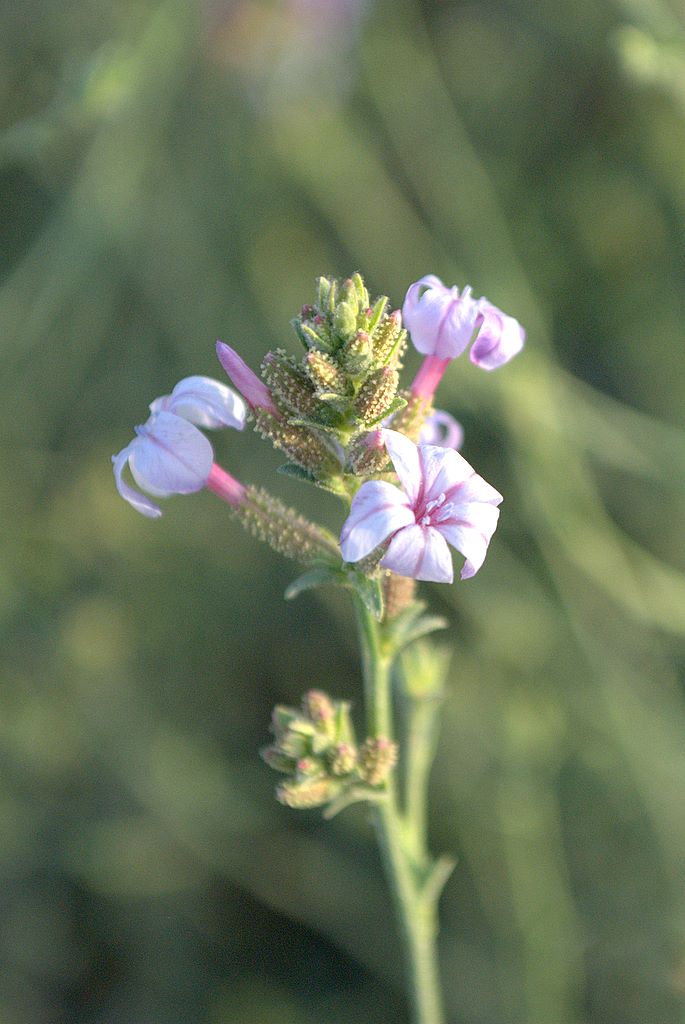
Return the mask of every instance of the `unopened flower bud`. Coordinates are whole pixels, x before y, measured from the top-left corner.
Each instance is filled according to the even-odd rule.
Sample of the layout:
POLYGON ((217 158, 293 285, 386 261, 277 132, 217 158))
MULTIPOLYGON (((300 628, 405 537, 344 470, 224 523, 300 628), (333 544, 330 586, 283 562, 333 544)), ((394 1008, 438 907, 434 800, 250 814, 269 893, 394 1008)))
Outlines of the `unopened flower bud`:
POLYGON ((349 302, 342 302, 337 305, 335 310, 333 322, 333 329, 336 335, 344 342, 353 336, 357 329, 357 311, 349 302))
POLYGON ((320 310, 328 310, 332 311, 334 307, 337 288, 337 282, 333 279, 330 280, 325 277, 319 277, 317 280, 317 305, 320 310))
POLYGON ((369 319, 369 330, 373 331, 379 323, 384 315, 389 299, 385 296, 381 296, 375 302, 371 310, 367 311, 367 315, 369 319))
POLYGON ((295 763, 293 759, 285 754, 278 745, 273 745, 264 748, 260 751, 260 755, 268 766, 275 770, 280 771, 286 774, 291 774, 294 768, 295 763))
POLYGON ((297 717, 297 713, 295 709, 291 707, 283 705, 276 705, 272 711, 270 731, 279 739, 287 731, 291 724, 297 717))
POLYGON ((432 413, 432 406, 430 400, 418 396, 408 391, 403 391, 399 394, 407 400, 407 404, 392 417, 392 428, 405 435, 416 443, 420 440, 421 431, 426 418, 432 413))
POLYGON ((276 796, 279 802, 294 809, 307 809, 317 807, 329 802, 339 789, 339 783, 328 777, 322 776, 317 778, 305 779, 298 781, 285 781, 276 788, 276 796))
POLYGON ((372 347, 369 335, 365 330, 359 330, 348 341, 344 346, 341 355, 342 361, 346 370, 354 376, 360 376, 364 374, 370 365, 372 357, 372 347))
POLYGON ((386 366, 370 375, 361 388, 355 402, 355 411, 360 420, 370 425, 380 421, 389 409, 396 395, 399 381, 399 377, 396 369, 386 366))
POLYGON ((384 737, 367 738, 362 746, 359 757, 359 773, 363 780, 372 786, 378 786, 385 781, 396 764, 398 757, 398 748, 396 743, 384 737))
MULTIPOLYGON (((354 282, 351 278, 345 280, 342 284, 339 294, 339 304, 343 303, 348 305, 354 313, 355 320, 360 308, 359 293, 354 282)), ((363 303, 362 308, 368 304, 363 303)))
POLYGON ((339 475, 340 465, 330 450, 309 430, 303 427, 285 422, 262 410, 255 410, 255 423, 257 431, 264 437, 269 439, 278 448, 285 452, 290 459, 319 477, 339 475))
POLYGON ((385 447, 382 430, 375 430, 357 437, 348 448, 347 456, 349 469, 356 475, 363 476, 369 476, 373 474, 383 472, 387 466, 389 459, 385 447))
POLYGON ((250 368, 236 351, 221 341, 217 341, 216 346, 218 358, 227 374, 235 386, 241 393, 253 410, 260 409, 266 410, 275 416, 280 415, 273 401, 270 391, 260 379, 250 368))
POLYGON ((333 702, 327 694, 322 691, 313 689, 307 692, 303 698, 303 710, 316 727, 323 731, 328 732, 334 728, 335 710, 333 702))
MULTIPOLYGON (((282 350, 267 353, 262 363, 262 373, 273 395, 291 412, 305 419, 315 418, 322 410, 321 404, 317 399, 311 382, 300 368, 282 350)), ((323 412, 327 412, 324 406, 323 412)))
POLYGON ((333 775, 338 776, 343 776, 352 773, 357 765, 357 751, 353 744, 345 742, 340 742, 329 752, 330 762, 330 770, 333 775))
POLYGON ((345 375, 332 357, 320 351, 312 350, 306 355, 305 360, 307 371, 312 382, 317 391, 327 393, 344 394, 347 387, 347 381, 345 375))
POLYGON ((384 317, 373 334, 373 354, 376 362, 385 365, 390 363, 394 366, 399 366, 399 362, 406 346, 406 333, 403 329, 401 312, 397 310, 388 316, 384 317))
POLYGON ((351 281, 356 290, 358 298, 358 304, 360 309, 366 309, 369 304, 369 294, 364 284, 362 276, 357 271, 351 276, 351 281))
POLYGON ((305 756, 298 759, 296 765, 296 771, 298 778, 320 776, 322 772, 322 764, 318 759, 310 756, 305 756))

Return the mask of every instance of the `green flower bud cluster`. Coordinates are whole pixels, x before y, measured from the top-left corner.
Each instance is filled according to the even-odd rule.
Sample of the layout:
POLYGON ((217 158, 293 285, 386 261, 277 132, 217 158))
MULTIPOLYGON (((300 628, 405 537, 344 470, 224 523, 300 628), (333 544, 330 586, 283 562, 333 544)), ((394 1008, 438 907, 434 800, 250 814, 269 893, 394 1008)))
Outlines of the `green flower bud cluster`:
POLYGON ((281 803, 294 808, 303 809, 323 806, 353 790, 357 799, 382 787, 397 761, 397 746, 385 738, 368 738, 359 749, 355 741, 349 702, 333 700, 320 690, 310 690, 304 696, 301 709, 280 705, 274 709, 272 720, 273 743, 262 750, 261 755, 269 766, 288 777, 276 787, 276 797, 281 803))
POLYGON ((267 354, 262 363, 262 373, 278 412, 260 412, 255 419, 258 431, 287 454, 292 463, 304 470, 313 482, 347 493, 354 493, 360 483, 358 477, 381 471, 381 460, 360 458, 362 437, 406 405, 406 398, 398 394, 401 359, 407 343, 400 312, 387 312, 388 299, 384 296, 372 301, 361 277, 357 272, 345 281, 319 277, 314 304, 304 306, 292 324, 306 352, 299 360, 278 349, 267 354))

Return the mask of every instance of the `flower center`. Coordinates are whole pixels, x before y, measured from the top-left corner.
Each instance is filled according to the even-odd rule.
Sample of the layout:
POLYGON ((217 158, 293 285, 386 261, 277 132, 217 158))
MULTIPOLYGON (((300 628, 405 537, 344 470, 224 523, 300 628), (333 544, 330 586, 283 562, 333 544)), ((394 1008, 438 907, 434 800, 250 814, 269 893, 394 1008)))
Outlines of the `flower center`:
POLYGON ((446 503, 446 496, 443 491, 438 497, 427 502, 422 509, 417 510, 416 517, 417 524, 424 527, 433 526, 443 521, 449 517, 453 509, 452 503, 446 503))

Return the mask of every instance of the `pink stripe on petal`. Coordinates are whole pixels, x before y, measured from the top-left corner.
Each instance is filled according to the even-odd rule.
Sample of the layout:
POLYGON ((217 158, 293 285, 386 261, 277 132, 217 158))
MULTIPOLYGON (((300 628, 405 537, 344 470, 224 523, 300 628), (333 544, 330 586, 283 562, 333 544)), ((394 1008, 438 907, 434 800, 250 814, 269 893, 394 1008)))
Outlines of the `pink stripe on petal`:
POLYGON ((194 426, 183 418, 168 412, 161 412, 153 415, 140 430, 139 435, 133 443, 129 457, 129 465, 134 479, 144 490, 155 496, 164 497, 173 494, 193 493, 205 486, 213 461, 212 446, 205 436, 194 426))
POLYGON ((363 558, 381 544, 394 532, 402 527, 414 522, 414 515, 403 492, 393 485, 383 481, 371 481, 362 485, 353 500, 349 515, 342 528, 340 540, 341 551, 346 562, 356 562, 363 558))
POLYGON ((425 528, 415 525, 399 530, 392 539, 387 551, 382 560, 381 565, 400 575, 431 582, 451 583, 453 579, 453 569, 451 556, 446 541, 437 530, 429 527, 425 528))

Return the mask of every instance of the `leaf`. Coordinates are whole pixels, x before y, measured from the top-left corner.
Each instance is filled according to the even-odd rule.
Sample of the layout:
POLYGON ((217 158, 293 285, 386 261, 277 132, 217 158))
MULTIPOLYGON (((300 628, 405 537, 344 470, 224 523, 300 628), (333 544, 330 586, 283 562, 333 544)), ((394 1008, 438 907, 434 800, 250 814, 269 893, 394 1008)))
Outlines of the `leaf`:
POLYGON ((342 495, 347 497, 347 493, 343 485, 337 481, 337 478, 328 479, 320 479, 303 467, 295 463, 286 463, 279 467, 277 471, 282 474, 312 485, 338 496, 342 495))
POLYGON ((279 467, 277 471, 278 472, 296 479, 316 485, 317 481, 315 476, 308 470, 296 463, 286 463, 279 467))
POLYGON ((386 627, 386 635, 395 650, 399 651, 420 638, 438 630, 449 628, 449 622, 445 618, 435 615, 424 615, 425 603, 417 601, 389 622, 386 627))
POLYGON ((344 581, 344 575, 340 570, 325 566, 319 566, 307 572, 290 583, 286 589, 284 596, 286 600, 292 600, 304 592, 326 584, 344 581))

